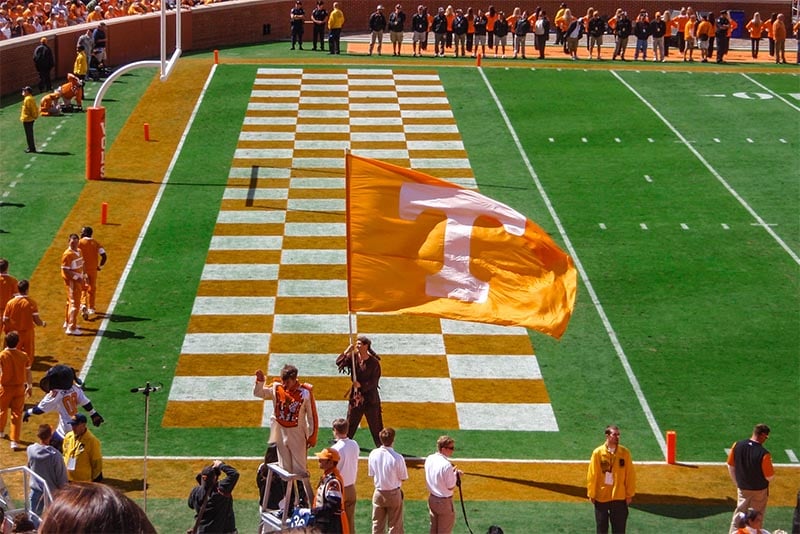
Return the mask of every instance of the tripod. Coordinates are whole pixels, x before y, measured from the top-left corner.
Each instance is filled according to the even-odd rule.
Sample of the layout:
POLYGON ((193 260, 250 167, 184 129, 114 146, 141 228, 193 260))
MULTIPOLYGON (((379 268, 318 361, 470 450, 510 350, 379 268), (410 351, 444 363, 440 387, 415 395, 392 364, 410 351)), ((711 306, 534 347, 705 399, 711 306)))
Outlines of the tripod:
POLYGON ((143 474, 143 509, 146 514, 147 511, 147 471, 148 449, 149 427, 149 408, 150 394, 158 391, 163 387, 162 383, 157 386, 151 386, 150 382, 146 382, 144 387, 131 388, 131 393, 143 393, 145 401, 145 410, 144 419, 145 423, 144 438, 143 474))

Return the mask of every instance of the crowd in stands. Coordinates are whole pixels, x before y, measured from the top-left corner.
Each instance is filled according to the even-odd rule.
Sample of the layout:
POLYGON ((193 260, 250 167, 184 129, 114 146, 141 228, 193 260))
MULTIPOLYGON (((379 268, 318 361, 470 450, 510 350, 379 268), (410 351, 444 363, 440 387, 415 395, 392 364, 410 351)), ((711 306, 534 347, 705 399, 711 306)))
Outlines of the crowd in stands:
MULTIPOLYGON (((0 41, 48 30, 67 27, 89 22, 94 22, 127 16, 147 14, 161 10, 161 0, 87 0, 55 0, 51 1, 35 0, 31 1, 19 0, 5 0, 0 3, 0 41)), ((180 0, 182 6, 186 8, 198 5, 213 3, 220 0, 180 0)), ((172 10, 176 7, 177 0, 165 0, 165 7, 172 10)))

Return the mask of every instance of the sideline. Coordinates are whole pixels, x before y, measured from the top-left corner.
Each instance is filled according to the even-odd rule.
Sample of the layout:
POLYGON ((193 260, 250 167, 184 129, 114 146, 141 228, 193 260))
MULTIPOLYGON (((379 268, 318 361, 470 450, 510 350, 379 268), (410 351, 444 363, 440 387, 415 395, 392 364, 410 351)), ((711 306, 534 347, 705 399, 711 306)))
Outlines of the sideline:
POLYGON ((161 182, 160 186, 146 218, 141 228, 110 302, 104 317, 89 350, 85 361, 80 372, 80 379, 85 380, 108 325, 120 296, 125 286, 127 279, 138 256, 140 248, 149 229, 150 224, 157 210, 164 191, 168 183, 175 165, 179 157, 186 139, 202 103, 207 90, 216 72, 217 64, 213 64, 209 73, 175 150, 173 156, 161 182))
POLYGON ((646 99, 639 93, 615 71, 611 69, 610 73, 623 85, 630 91, 668 127, 688 150, 693 154, 722 185, 745 209, 757 222, 778 244, 782 248, 786 251, 796 264, 800 265, 800 256, 791 249, 777 234, 768 224, 738 193, 725 179, 673 125, 646 99))
POLYGON ((593 304, 604 325, 605 329, 622 365, 664 457, 667 457, 667 448, 663 433, 660 429, 654 415, 635 375, 613 327, 599 299, 559 217, 536 173, 499 99, 484 72, 483 68, 479 67, 478 70, 498 109, 514 141, 516 147, 535 185, 559 231, 562 238, 588 291, 593 304))

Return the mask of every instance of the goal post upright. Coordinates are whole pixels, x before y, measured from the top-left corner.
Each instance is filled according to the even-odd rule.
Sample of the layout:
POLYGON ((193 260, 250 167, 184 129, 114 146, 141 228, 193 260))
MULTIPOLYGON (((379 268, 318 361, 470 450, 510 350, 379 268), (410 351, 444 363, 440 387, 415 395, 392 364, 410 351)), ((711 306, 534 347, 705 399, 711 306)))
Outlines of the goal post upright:
POLYGON ((101 180, 104 176, 106 140, 105 115, 105 109, 102 105, 103 98, 112 83, 123 75, 135 69, 158 67, 160 71, 160 82, 165 81, 171 74, 182 52, 181 45, 181 6, 179 2, 176 6, 175 13, 176 20, 175 27, 175 49, 172 56, 167 60, 167 49, 166 8, 165 1, 162 0, 160 15, 160 60, 148 60, 131 63, 114 71, 101 85, 91 107, 87 108, 86 149, 86 179, 91 180, 101 180))

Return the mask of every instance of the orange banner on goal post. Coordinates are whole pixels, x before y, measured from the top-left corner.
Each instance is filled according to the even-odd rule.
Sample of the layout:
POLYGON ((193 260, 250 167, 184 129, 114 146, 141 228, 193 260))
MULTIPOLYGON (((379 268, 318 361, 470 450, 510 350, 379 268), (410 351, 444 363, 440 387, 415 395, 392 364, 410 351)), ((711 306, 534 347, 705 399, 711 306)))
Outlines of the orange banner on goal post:
POLYGON ((477 322, 522 326, 560 338, 566 329, 574 306, 577 278, 573 262, 542 229, 511 208, 476 192, 422 173, 347 153, 346 157, 348 294, 350 311, 410 313, 477 322))

